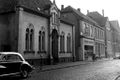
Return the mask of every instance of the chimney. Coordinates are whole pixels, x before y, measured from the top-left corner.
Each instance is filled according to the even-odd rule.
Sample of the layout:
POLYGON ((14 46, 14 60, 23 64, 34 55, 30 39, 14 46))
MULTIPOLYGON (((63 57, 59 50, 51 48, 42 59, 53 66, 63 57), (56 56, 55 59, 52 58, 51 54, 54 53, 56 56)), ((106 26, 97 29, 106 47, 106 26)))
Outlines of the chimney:
POLYGON ((53 0, 54 5, 55 4, 55 0, 53 0))
POLYGON ((102 9, 102 14, 104 18, 104 9, 102 9))
POLYGON ((87 10, 87 14, 89 14, 89 10, 87 10))
POLYGON ((64 5, 61 5, 61 10, 65 9, 64 8, 64 5))
POLYGON ((81 12, 80 8, 76 9, 80 12, 81 12))

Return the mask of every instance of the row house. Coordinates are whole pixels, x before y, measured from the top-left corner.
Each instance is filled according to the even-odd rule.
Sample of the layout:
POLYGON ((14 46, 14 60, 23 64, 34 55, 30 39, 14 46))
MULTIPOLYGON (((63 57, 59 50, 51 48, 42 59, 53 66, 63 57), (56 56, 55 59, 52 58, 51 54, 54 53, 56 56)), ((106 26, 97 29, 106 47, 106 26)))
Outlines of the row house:
MULTIPOLYGON (((96 25, 94 29, 95 31, 94 30, 95 38, 94 36, 95 41, 95 51, 96 57, 101 58, 101 57, 105 57, 105 28, 100 26, 101 25, 97 25, 97 27, 96 25)), ((95 11, 94 13, 92 12, 88 12, 87 15, 88 16, 97 22, 94 17, 96 16, 92 14, 95 14, 95 11)))
POLYGON ((75 41, 75 53, 74 60, 77 61, 81 60, 82 59, 82 55, 80 54, 81 52, 79 51, 81 51, 80 47, 81 49, 80 44, 80 23, 82 18, 83 17, 79 16, 79 13, 80 9, 78 9, 78 11, 74 9, 70 6, 69 6, 65 8, 64 9, 64 5, 62 5, 61 8, 61 16, 62 16, 67 19, 73 24, 74 24, 75 28, 75 39, 74 37, 75 41))
POLYGON ((102 56, 102 54, 105 55, 105 45, 104 38, 105 40, 104 32, 104 28, 102 28, 97 24, 99 23, 97 23, 89 17, 81 13, 79 7, 77 10, 73 8, 70 6, 69 6, 65 8, 64 7, 60 8, 63 10, 61 10, 62 12, 62 16, 65 17, 72 22, 75 26, 75 35, 76 33, 75 38, 75 54, 76 60, 91 60, 93 54, 97 55, 96 56, 98 55, 99 58, 101 54, 102 56))
POLYGON ((95 30, 96 32, 95 31, 96 35, 96 52, 99 56, 100 57, 112 57, 113 56, 112 47, 112 33, 111 28, 108 17, 104 17, 104 15, 102 15, 97 12, 91 12, 87 14, 87 15, 95 21, 101 26, 95 30))
POLYGON ((95 30, 95 26, 97 26, 93 23, 95 22, 91 22, 92 20, 88 18, 90 17, 88 17, 87 16, 85 17, 89 19, 87 19, 89 21, 86 21, 86 18, 85 20, 81 21, 81 26, 80 30, 81 28, 80 34, 81 38, 80 36, 81 46, 82 47, 81 50, 82 48, 83 60, 91 60, 92 59, 92 55, 95 54, 96 54, 95 51, 95 41, 94 36, 95 38, 95 32, 94 34, 95 30))
POLYGON ((75 43, 74 38, 75 33, 74 30, 74 25, 69 22, 63 17, 61 17, 61 12, 57 7, 55 1, 51 2, 50 0, 7 0, 1 0, 0 5, 0 47, 0 51, 7 51, 18 52, 22 54, 24 58, 33 64, 37 65, 38 64, 43 64, 53 63, 73 61, 74 55, 75 55, 74 44, 75 43))
POLYGON ((119 57, 120 55, 120 31, 119 24, 117 20, 112 20, 114 21, 110 21, 110 23, 112 31, 112 40, 113 54, 114 59, 115 57, 119 57))
POLYGON ((49 0, 6 0, 1 0, 0 7, 0 38, 0 47, 0 51, 5 51, 18 52, 22 54, 24 58, 30 62, 31 64, 35 64, 35 65, 52 63, 65 62, 73 61, 86 60, 91 60, 91 59, 94 53, 98 58, 115 56, 119 52, 120 42, 119 43, 120 38, 115 37, 113 41, 111 34, 112 35, 119 35, 119 33, 116 33, 116 28, 113 27, 116 26, 113 22, 109 22, 109 21, 108 17, 105 17, 101 15, 97 12, 90 12, 89 11, 87 15, 82 14, 79 8, 77 10, 69 6, 65 8, 64 8, 63 4, 61 7, 61 11, 56 5, 55 0, 52 2, 49 0), (112 54, 113 52, 111 51, 114 51, 114 55, 112 54), (114 49, 111 47, 115 47, 114 49))

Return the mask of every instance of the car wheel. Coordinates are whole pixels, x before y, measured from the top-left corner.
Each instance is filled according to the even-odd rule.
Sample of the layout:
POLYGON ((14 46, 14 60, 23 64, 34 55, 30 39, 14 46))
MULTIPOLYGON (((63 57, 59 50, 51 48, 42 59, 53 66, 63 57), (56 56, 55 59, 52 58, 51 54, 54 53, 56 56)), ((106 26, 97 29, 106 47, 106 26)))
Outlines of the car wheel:
POLYGON ((22 70, 21 73, 22 78, 27 78, 29 73, 28 74, 27 70, 22 70))

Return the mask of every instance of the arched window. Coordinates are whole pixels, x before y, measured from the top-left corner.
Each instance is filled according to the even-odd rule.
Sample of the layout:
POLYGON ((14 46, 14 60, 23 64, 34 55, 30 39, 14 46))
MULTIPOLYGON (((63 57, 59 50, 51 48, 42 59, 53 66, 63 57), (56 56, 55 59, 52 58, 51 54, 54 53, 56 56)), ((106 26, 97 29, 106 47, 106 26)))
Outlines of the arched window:
POLYGON ((27 27, 26 32, 26 37, 25 42, 26 46, 25 47, 28 52, 29 48, 29 29, 27 27))
POLYGON ((42 48, 41 44, 42 44, 41 40, 42 38, 41 31, 39 31, 39 51, 41 51, 41 46, 42 48))
POLYGON ((63 35, 63 41, 62 39, 63 45, 62 43, 63 47, 63 52, 65 52, 65 35, 63 35))
POLYGON ((71 48, 71 37, 70 32, 67 37, 67 52, 71 52, 72 51, 71 48))
POLYGON ((26 51, 33 51, 34 43, 34 28, 33 24, 29 23, 31 24, 28 24, 28 28, 26 28, 25 43, 25 47, 26 51))
POLYGON ((60 35, 60 50, 62 53, 62 35, 60 35))
POLYGON ((65 44, 64 46, 65 42, 65 36, 64 38, 65 33, 63 31, 60 36, 60 51, 63 52, 65 51, 65 44))
POLYGON ((34 41, 34 30, 32 28, 30 31, 30 50, 33 51, 34 41))
POLYGON ((39 50, 40 52, 45 51, 45 28, 43 27, 41 27, 41 31, 39 31, 39 45, 38 43, 39 50))
POLYGON ((45 51, 45 32, 43 30, 42 35, 42 51, 45 51))

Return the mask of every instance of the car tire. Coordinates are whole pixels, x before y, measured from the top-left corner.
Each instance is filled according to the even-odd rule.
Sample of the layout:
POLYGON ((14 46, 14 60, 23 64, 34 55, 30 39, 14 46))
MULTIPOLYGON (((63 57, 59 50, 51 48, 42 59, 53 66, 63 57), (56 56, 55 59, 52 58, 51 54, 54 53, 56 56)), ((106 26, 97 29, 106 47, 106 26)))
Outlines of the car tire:
POLYGON ((29 74, 27 70, 26 71, 25 69, 21 71, 21 77, 23 78, 27 78, 29 74))

